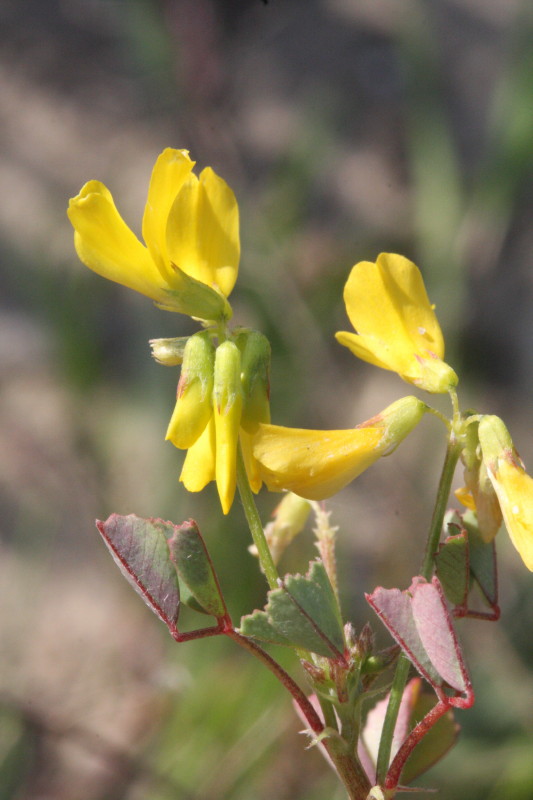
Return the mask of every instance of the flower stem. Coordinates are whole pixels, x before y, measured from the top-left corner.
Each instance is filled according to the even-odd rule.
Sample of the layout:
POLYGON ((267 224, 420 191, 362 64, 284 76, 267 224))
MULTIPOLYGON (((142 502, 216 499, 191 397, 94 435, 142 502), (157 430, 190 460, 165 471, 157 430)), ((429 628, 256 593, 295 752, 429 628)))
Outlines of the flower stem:
POLYGON ((257 549, 259 559, 268 582, 271 589, 278 588, 279 575, 273 560, 267 543, 259 514, 253 497, 245 467, 240 444, 239 443, 237 458, 237 483, 240 496, 244 511, 254 543, 257 549))
MULTIPOLYGON (((432 518, 428 534, 424 560, 419 574, 429 581, 433 573, 434 557, 439 541, 453 477, 462 446, 458 440, 452 427, 449 438, 444 462, 441 474, 432 518)), ((399 657, 391 689, 379 747, 377 763, 377 779, 379 784, 383 785, 389 767, 393 737, 400 706, 408 676, 410 665, 409 659, 403 654, 399 657)))

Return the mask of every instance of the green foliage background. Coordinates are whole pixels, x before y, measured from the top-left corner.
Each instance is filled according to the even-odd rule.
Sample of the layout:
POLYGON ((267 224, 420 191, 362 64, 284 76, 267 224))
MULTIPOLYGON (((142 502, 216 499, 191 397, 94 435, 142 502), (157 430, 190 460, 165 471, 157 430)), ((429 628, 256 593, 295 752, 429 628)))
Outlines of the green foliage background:
MULTIPOLYGON (((138 232, 151 165, 164 146, 187 147, 200 166, 212 165, 235 190, 240 203, 243 252, 240 280, 232 298, 236 323, 258 327, 273 342, 272 415, 277 423, 326 428, 354 425, 410 390, 396 376, 364 366, 335 343, 333 333, 347 327, 341 290, 352 264, 383 251, 401 252, 420 264, 448 341, 448 359, 459 373, 461 402, 504 417, 527 465, 533 467, 531 412, 533 389, 533 225, 533 13, 530 0, 166 0, 7 0, 0 11, 1 152, 0 439, 0 568, 3 590, 0 674, 0 800, 43 797, 52 800, 249 800, 341 800, 343 795, 318 751, 307 751, 288 697, 261 668, 224 641, 201 641, 177 647, 119 576, 93 530, 93 519, 116 511, 179 521, 193 515, 205 535, 235 618, 263 604, 265 587, 252 557, 239 504, 222 520, 213 489, 189 497, 177 482, 182 455, 162 440, 174 399, 177 371, 160 368, 149 358, 148 338, 193 332, 190 321, 152 309, 149 301, 102 280, 77 263, 64 207, 87 179, 100 178, 111 189, 121 213, 138 232)), ((503 534, 499 538, 503 619, 498 625, 467 621, 460 624, 478 697, 473 711, 459 715, 463 730, 457 748, 422 781, 439 787, 442 800, 525 800, 533 795, 533 609, 533 582, 503 534)), ((372 616, 362 597, 378 584, 407 586, 417 570, 442 456, 441 430, 427 419, 395 455, 379 463, 329 504, 341 531, 339 560, 345 613, 359 629, 372 616)), ((301 570, 315 553, 309 532, 294 544, 282 566, 301 570)), ((265 520, 276 498, 259 497, 265 520)))

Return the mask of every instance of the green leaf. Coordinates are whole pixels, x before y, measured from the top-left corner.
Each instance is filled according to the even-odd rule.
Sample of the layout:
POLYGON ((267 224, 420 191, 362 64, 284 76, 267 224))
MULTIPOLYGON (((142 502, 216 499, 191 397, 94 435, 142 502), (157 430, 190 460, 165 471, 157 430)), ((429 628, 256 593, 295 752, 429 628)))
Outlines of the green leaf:
POLYGON ((241 622, 240 633, 246 636, 268 643, 280 645, 292 645, 293 643, 280 633, 276 629, 270 622, 268 615, 265 611, 256 610, 251 614, 242 617, 241 622))
POLYGON ((435 558, 437 574, 448 600, 454 605, 460 606, 466 604, 470 581, 469 548, 469 544, 466 531, 464 531, 448 537, 441 546, 435 558))
POLYGON ((341 658, 345 648, 342 621, 336 598, 330 583, 323 563, 318 560, 311 563, 307 576, 289 575, 280 583, 280 589, 271 590, 268 594, 268 601, 264 612, 258 612, 243 618, 241 632, 263 641, 302 648, 329 658, 341 658))
POLYGON ((97 521, 97 527, 120 570, 136 591, 150 607, 171 630, 175 630, 179 614, 180 600, 178 577, 168 551, 167 538, 175 527, 171 522, 166 522, 160 519, 143 519, 134 515, 122 516, 113 513, 105 522, 97 521))
POLYGON ((187 586, 192 596, 204 611, 218 618, 224 617, 227 612, 210 558, 200 533, 194 521, 190 520, 178 526, 173 526, 168 539, 168 548, 170 552, 170 557, 178 573, 181 582, 187 586))
POLYGON ((488 604, 492 607, 497 606, 498 598, 496 558, 494 541, 486 543, 479 532, 475 515, 471 512, 466 512, 463 516, 463 524, 467 530, 470 549, 470 570, 488 604))

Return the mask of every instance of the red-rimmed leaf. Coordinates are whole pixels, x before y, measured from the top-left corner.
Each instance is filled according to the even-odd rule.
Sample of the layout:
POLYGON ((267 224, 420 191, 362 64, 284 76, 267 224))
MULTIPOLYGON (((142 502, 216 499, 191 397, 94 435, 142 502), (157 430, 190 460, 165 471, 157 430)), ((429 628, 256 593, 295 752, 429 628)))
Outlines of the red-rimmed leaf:
MULTIPOLYGON (((439 581, 434 577, 430 584, 421 577, 416 577, 408 590, 403 592, 397 589, 385 589, 379 586, 367 599, 385 625, 420 673, 436 689, 441 697, 444 686, 449 685, 458 693, 466 693, 469 703, 473 700, 470 681, 455 632, 439 581)), ((447 698, 452 706, 464 703, 458 698, 447 698)))
POLYGON ((171 631, 175 631, 179 613, 180 603, 178 576, 170 558, 167 541, 175 526, 160 519, 142 519, 132 514, 127 516, 112 514, 105 522, 97 521, 97 527, 120 570, 136 591, 171 631))
POLYGON ((171 559, 183 584, 187 586, 193 597, 205 612, 218 618, 224 617, 226 613, 226 608, 212 563, 199 530, 193 519, 178 525, 173 525, 168 540, 168 546, 171 559))

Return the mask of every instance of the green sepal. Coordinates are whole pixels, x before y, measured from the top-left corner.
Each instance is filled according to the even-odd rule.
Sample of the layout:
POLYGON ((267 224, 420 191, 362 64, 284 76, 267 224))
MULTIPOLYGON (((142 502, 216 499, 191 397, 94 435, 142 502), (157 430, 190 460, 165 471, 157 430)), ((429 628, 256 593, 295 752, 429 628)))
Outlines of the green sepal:
POLYGON ((186 315, 204 320, 214 321, 227 320, 231 319, 233 313, 231 307, 223 294, 210 286, 191 277, 177 266, 172 264, 173 272, 172 283, 175 288, 167 290, 168 302, 155 303, 159 308, 186 314, 186 315))
POLYGON ((212 395, 214 380, 215 349, 209 331, 200 331, 189 337, 184 348, 182 369, 177 394, 177 401, 167 429, 166 439, 171 441, 177 448, 187 449, 195 443, 204 430, 212 415, 212 395))
POLYGON ((270 407, 269 403, 271 346, 268 340, 262 333, 252 330, 241 330, 234 339, 241 353, 241 377, 243 396, 243 407, 241 425, 247 432, 253 434, 256 430, 259 423, 270 423, 270 407))
POLYGON ((210 558, 198 528, 192 519, 175 527, 168 541, 170 557, 175 567, 181 582, 187 586, 192 596, 205 612, 217 618, 223 618, 227 613, 225 605, 210 558))

